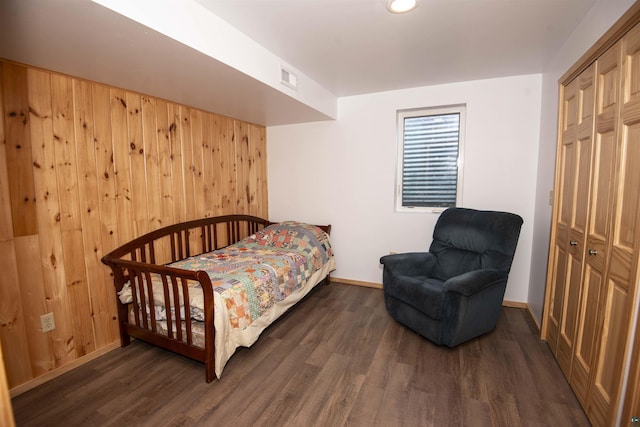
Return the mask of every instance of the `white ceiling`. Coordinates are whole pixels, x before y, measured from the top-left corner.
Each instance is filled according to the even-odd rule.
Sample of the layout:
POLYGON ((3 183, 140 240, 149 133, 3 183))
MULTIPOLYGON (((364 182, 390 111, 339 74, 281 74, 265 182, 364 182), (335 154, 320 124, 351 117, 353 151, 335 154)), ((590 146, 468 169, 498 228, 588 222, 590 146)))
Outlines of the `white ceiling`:
POLYGON ((338 96, 342 96, 445 83, 516 75, 540 73, 596 1, 592 0, 420 0, 419 7, 410 13, 402 15, 391 14, 386 9, 386 0, 195 0, 204 6, 338 96))
MULTIPOLYGON (((419 86, 541 72, 597 0, 422 0, 415 11, 406 15, 392 15, 385 10, 385 0, 194 0, 338 97, 419 86)), ((217 60, 89 0, 0 0, 0 57, 156 96, 264 125, 273 125, 329 119, 326 114, 217 60)), ((173 0, 172 7, 180 7, 181 0, 173 0)))

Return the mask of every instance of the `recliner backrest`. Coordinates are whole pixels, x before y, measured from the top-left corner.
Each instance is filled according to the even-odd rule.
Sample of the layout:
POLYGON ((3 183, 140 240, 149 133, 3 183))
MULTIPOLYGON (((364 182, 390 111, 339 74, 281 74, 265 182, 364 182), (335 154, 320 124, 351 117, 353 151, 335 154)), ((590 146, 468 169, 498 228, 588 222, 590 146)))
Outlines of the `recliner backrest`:
POLYGON ((429 251, 436 256, 437 262, 433 273, 436 278, 443 280, 474 270, 483 269, 496 269, 506 271, 510 270, 520 231, 523 221, 521 217, 513 213, 493 211, 482 211, 464 208, 449 208, 441 214, 434 228, 433 239, 429 251))

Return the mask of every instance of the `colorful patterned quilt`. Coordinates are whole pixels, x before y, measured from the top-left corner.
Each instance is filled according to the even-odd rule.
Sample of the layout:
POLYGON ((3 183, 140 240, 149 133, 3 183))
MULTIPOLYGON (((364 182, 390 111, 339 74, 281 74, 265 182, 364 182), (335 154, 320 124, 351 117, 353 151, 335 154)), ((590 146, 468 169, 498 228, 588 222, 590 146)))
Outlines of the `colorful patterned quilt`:
POLYGON ((295 222, 284 222, 272 225, 241 241, 225 248, 170 264, 171 267, 190 270, 202 270, 208 273, 214 287, 214 291, 220 295, 228 312, 230 327, 244 329, 276 303, 283 300, 300 287, 312 274, 323 266, 333 254, 328 235, 316 226, 295 222))

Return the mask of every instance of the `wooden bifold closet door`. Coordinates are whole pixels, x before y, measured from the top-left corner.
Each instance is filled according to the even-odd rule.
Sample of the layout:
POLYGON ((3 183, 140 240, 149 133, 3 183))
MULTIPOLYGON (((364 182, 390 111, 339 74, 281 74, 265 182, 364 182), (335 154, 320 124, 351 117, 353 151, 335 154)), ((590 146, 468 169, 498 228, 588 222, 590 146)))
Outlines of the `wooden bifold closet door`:
POLYGON ((591 151, 593 130, 594 92, 594 77, 595 65, 592 65, 563 89, 563 115, 561 119, 560 144, 558 152, 560 173, 556 191, 558 192, 558 213, 555 229, 553 260, 553 292, 548 303, 548 342, 566 376, 571 376, 578 317, 579 303, 582 290, 582 266, 584 254, 588 207, 591 163, 591 151))
MULTIPOLYGON (((626 295, 630 307, 622 315, 633 313, 633 300, 636 305, 635 310, 639 310, 640 290, 636 288, 640 279, 640 263, 638 253, 640 249, 640 111, 640 23, 624 39, 623 48, 624 82, 621 95, 622 99, 621 116, 621 138, 623 142, 623 155, 624 187, 619 189, 626 204, 620 210, 620 223, 625 224, 633 223, 633 228, 629 226, 616 229, 613 234, 618 248, 615 254, 624 259, 631 256, 632 260, 628 270, 622 271, 628 274, 630 286, 622 290, 626 295), (633 241, 633 246, 626 243, 633 241)), ((628 386, 625 394, 621 422, 622 426, 630 422, 640 427, 640 315, 637 316, 635 326, 636 330, 630 365, 630 373, 627 382, 628 386)))
MULTIPOLYGON (((610 47, 576 77, 561 87, 554 216, 549 262, 548 286, 543 327, 543 335, 594 427, 616 424, 620 400, 625 396, 624 383, 635 318, 640 250, 640 88, 640 26, 636 26, 610 47)), ((627 395, 637 386, 628 381, 630 385, 627 395)), ((630 417, 633 411, 629 409, 624 411, 630 417)))

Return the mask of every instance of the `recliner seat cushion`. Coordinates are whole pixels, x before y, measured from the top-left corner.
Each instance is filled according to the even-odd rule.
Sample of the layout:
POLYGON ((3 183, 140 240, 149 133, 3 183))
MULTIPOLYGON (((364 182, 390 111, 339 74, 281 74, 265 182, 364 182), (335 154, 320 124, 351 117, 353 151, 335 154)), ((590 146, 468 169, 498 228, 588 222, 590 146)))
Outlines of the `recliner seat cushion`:
POLYGON ((385 293, 384 297, 386 309, 392 318, 428 339, 438 344, 442 344, 441 337, 441 320, 436 320, 424 314, 421 310, 416 308, 385 293))
POLYGON ((442 291, 442 282, 436 279, 416 276, 412 277, 403 275, 394 276, 390 282, 385 283, 385 293, 419 310, 433 319, 438 320, 442 318, 445 295, 442 291))

